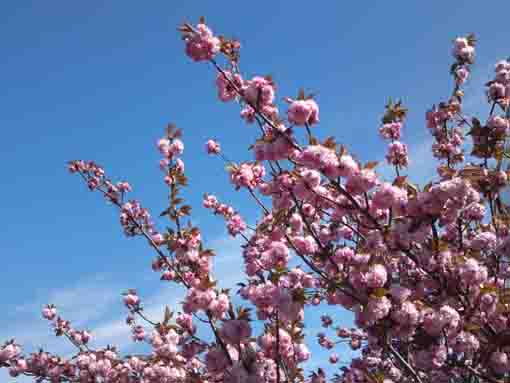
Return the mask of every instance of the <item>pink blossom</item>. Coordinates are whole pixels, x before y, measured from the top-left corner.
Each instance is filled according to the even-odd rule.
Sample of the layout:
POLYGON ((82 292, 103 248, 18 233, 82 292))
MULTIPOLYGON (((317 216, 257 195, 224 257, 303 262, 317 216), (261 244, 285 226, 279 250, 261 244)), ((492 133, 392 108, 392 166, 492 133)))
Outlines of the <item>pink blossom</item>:
POLYGON ((220 50, 220 41, 205 24, 200 23, 196 26, 194 31, 183 35, 186 43, 186 54, 195 61, 211 60, 220 50))
POLYGON ((318 105, 314 99, 310 98, 307 101, 311 109, 311 114, 308 120, 308 123, 311 125, 317 124, 319 121, 319 109, 318 105))
POLYGON ((85 330, 81 332, 81 339, 83 343, 83 344, 87 344, 90 340, 92 336, 91 335, 87 330, 85 330))
POLYGON ((189 314, 188 314, 182 313, 184 314, 179 314, 176 318, 176 322, 177 324, 191 333, 194 333, 196 329, 193 323, 193 317, 189 314))
POLYGON ((185 170, 185 165, 182 159, 179 158, 175 160, 175 168, 179 174, 184 174, 185 170))
POLYGON ((140 302, 140 300, 138 296, 134 293, 129 293, 124 296, 124 302, 126 306, 131 307, 136 307, 140 302))
POLYGON ((470 245, 473 249, 481 251, 485 251, 490 252, 495 250, 497 245, 497 238, 495 234, 491 232, 483 232, 479 233, 471 240, 470 245))
POLYGON ((293 100, 290 105, 288 111, 288 118, 290 123, 297 125, 305 125, 308 121, 311 115, 311 108, 309 104, 304 100, 293 100))
POLYGON ((321 318, 322 326, 326 328, 332 325, 333 323, 333 322, 332 318, 328 315, 322 315, 321 318))
POLYGON ((221 330, 221 334, 224 340, 229 343, 236 345, 242 342, 246 342, 251 335, 251 327, 248 321, 244 320, 228 320, 223 323, 221 330))
POLYGON ((294 344, 294 348, 293 352, 296 359, 298 363, 300 363, 309 360, 311 354, 306 344, 302 343, 294 344))
POLYGON ((299 155, 297 160, 305 166, 315 169, 324 171, 325 174, 330 177, 335 177, 339 176, 339 161, 334 151, 323 146, 319 145, 312 145, 305 148, 299 155))
POLYGON ((303 100, 293 100, 289 99, 290 105, 288 111, 288 119, 290 123, 300 126, 307 124, 311 125, 318 123, 319 119, 319 111, 318 106, 315 101, 311 99, 303 100))
POLYGON ((508 356, 506 353, 502 352, 498 352, 496 351, 491 354, 489 363, 494 372, 498 374, 504 374, 510 371, 510 365, 509 361, 508 356))
POLYGON ((119 182, 118 184, 117 182, 117 187, 120 192, 131 192, 132 190, 132 189, 131 185, 127 182, 119 182))
POLYGON ((271 160, 280 160, 288 158, 290 155, 292 148, 288 137, 281 134, 274 138, 270 141, 257 141, 253 148, 255 155, 256 161, 271 160))
POLYGON ((376 186, 379 182, 377 175, 372 169, 365 168, 360 171, 349 176, 347 180, 347 190, 354 194, 361 194, 367 192, 376 186))
POLYGON ((387 209, 391 207, 398 207, 402 208, 406 205, 408 200, 407 196, 407 192, 401 188, 392 185, 388 183, 383 183, 374 194, 372 200, 373 208, 380 209, 387 209))
POLYGON ((223 318, 229 307, 230 301, 227 295, 225 294, 219 294, 217 298, 210 303, 209 308, 211 311, 214 317, 219 318, 223 318))
POLYGON ((489 85, 488 91, 488 95, 491 100, 496 101, 501 99, 505 97, 506 92, 506 88, 504 84, 498 82, 494 82, 489 85))
POLYGON ((416 363, 417 367, 422 369, 428 371, 441 368, 447 360, 447 351, 445 346, 441 345, 437 346, 432 346, 428 349, 424 349, 417 352, 416 357, 416 363))
POLYGON ((42 316, 46 319, 51 321, 52 320, 56 317, 57 313, 57 311, 55 307, 51 305, 46 305, 42 310, 42 316))
POLYGON ((229 365, 229 361, 225 353, 222 349, 218 347, 213 347, 215 348, 210 348, 205 357, 206 365, 209 371, 214 372, 219 372, 225 370, 229 365))
POLYGON ((219 154, 221 150, 220 148, 220 144, 217 142, 213 140, 208 140, 206 144, 206 149, 208 154, 219 154))
POLYGON ((386 317, 389 313, 392 306, 391 301, 387 298, 383 296, 379 298, 371 298, 368 303, 363 313, 368 324, 372 324, 386 317))
POLYGON ((386 157, 388 164, 403 167, 407 167, 409 162, 407 149, 406 145, 398 141, 394 141, 388 145, 388 151, 386 157))
POLYGON ((379 288, 383 287, 386 283, 388 275, 386 269, 383 265, 379 264, 375 264, 371 266, 366 274, 367 286, 371 288, 379 288))
MULTIPOLYGON (((336 175, 342 177, 349 177, 359 172, 359 166, 355 160, 349 155, 344 154, 339 158, 339 162, 338 167, 336 170, 336 175)), ((334 174, 334 172, 331 173, 334 174)))
POLYGON ((172 156, 178 156, 182 154, 184 150, 184 145, 182 141, 178 139, 174 139, 172 143, 171 143, 169 147, 169 151, 172 156))
POLYGON ((241 110, 240 114, 241 118, 245 120, 248 123, 252 123, 255 121, 256 113, 254 109, 250 106, 247 106, 241 110))
POLYGON ((464 61, 471 64, 474 60, 475 51, 473 46, 471 46, 467 38, 463 37, 459 37, 455 39, 453 51, 453 55, 458 59, 464 61))
POLYGON ((489 118, 487 122, 487 126, 492 129, 497 133, 495 134, 503 135, 508 134, 510 126, 509 120, 502 116, 494 116, 490 118, 489 118))
POLYGON ((480 221, 484 218, 486 211, 486 209, 484 205, 479 203, 471 203, 465 207, 462 213, 463 218, 470 220, 480 221))
POLYGON ((464 353, 477 351, 480 345, 478 340, 474 334, 468 332, 462 331, 457 336, 454 341, 453 349, 457 352, 464 352, 464 353))
POLYGON ((387 123, 381 126, 379 129, 380 134, 383 138, 388 139, 395 140, 399 140, 401 136, 402 123, 398 122, 390 122, 392 123, 387 123))
POLYGON ((250 80, 245 82, 243 90, 243 94, 245 98, 251 105, 255 107, 259 107, 273 103, 275 94, 275 89, 274 85, 272 81, 264 77, 256 76, 250 80))
POLYGON ((408 299, 412 294, 412 291, 408 288, 400 286, 395 286, 395 285, 390 288, 390 292, 392 299, 398 303, 402 303, 408 299))
POLYGON ((293 238, 293 244, 296 248, 300 254, 307 255, 313 254, 317 252, 319 248, 314 238, 310 235, 309 236, 301 237, 297 237, 293 238))
POLYGON ((420 313, 417 308, 416 305, 411 302, 407 301, 407 302, 402 303, 401 307, 392 312, 392 316, 393 320, 401 325, 408 326, 415 326, 418 324, 421 317, 420 313))
POLYGON ((139 342, 145 340, 145 331, 143 327, 139 325, 136 326, 132 328, 132 336, 134 341, 138 341, 139 342))
POLYGON ((239 214, 235 214, 228 220, 227 225, 228 230, 230 235, 234 236, 234 237, 239 234, 246 230, 247 226, 243 219, 242 218, 239 214))
POLYGON ((338 264, 349 263, 353 260, 355 254, 353 249, 352 249, 348 247, 339 247, 335 252, 332 258, 332 260, 338 264))
POLYGON ((1 348, 0 349, 0 362, 4 362, 9 361, 14 358, 18 356, 21 350, 18 346, 12 343, 10 343, 1 348))
POLYGON ((289 260, 289 249, 284 243, 280 242, 272 242, 267 250, 262 253, 261 257, 261 261, 263 265, 267 268, 276 267, 285 267, 289 260))
POLYGON ((472 258, 468 258, 465 263, 462 264, 459 269, 459 274, 461 279, 463 283, 467 286, 483 283, 487 278, 487 270, 485 266, 480 265, 476 259, 472 258))
POLYGON ((299 233, 300 232, 303 230, 303 222, 302 218, 300 214, 295 213, 290 217, 290 219, 289 221, 290 225, 294 231, 299 233))
POLYGON ((445 305, 438 310, 440 311, 429 310, 424 313, 423 322, 423 326, 426 332, 431 335, 435 336, 440 335, 444 328, 449 331, 457 329, 459 325, 460 320, 460 316, 456 310, 449 306, 445 305))
POLYGON ((228 71, 223 71, 223 73, 218 73, 216 81, 216 85, 218 89, 218 96, 221 101, 226 102, 230 101, 234 99, 239 95, 238 92, 242 89, 243 85, 243 81, 242 77, 238 74, 233 74, 228 71))
POLYGON ((9 371, 9 374, 13 377, 15 377, 26 372, 28 369, 28 365, 26 360, 24 359, 18 359, 13 362, 12 361, 11 367, 9 371))
POLYGON ((455 77, 457 84, 461 85, 465 83, 466 82, 468 78, 470 73, 468 68, 464 66, 461 66, 455 70, 455 77))
POLYGON ((203 202, 203 206, 206 208, 211 208, 216 207, 216 206, 218 203, 218 201, 216 197, 215 196, 206 194, 204 197, 203 202))
POLYGON ((164 236, 160 233, 155 233, 151 235, 151 238, 155 245, 160 246, 164 244, 165 242, 164 236))
POLYGON ((263 178, 265 174, 265 168, 261 164, 257 163, 243 163, 238 166, 233 166, 229 169, 231 182, 238 188, 245 187, 251 190, 261 183, 263 178))

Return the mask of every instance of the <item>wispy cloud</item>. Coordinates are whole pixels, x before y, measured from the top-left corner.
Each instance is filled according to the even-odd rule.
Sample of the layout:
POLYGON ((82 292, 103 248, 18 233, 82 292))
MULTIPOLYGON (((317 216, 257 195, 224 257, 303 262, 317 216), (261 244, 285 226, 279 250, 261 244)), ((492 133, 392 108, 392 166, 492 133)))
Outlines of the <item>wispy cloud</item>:
MULTIPOLYGON (((126 324, 125 320, 127 312, 123 312, 97 324, 92 330, 95 339, 94 346, 103 347, 108 344, 115 345, 122 351, 127 351, 133 344, 130 335, 130 327, 126 324)), ((162 320, 165 307, 167 306, 174 311, 178 311, 181 302, 184 297, 185 293, 184 289, 174 285, 163 285, 156 293, 144 300, 144 306, 143 310, 144 316, 156 322, 162 320)))
POLYGON ((99 318, 107 313, 112 304, 119 296, 116 286, 106 274, 97 274, 84 279, 72 286, 57 290, 41 292, 31 301, 14 307, 4 318, 5 322, 0 333, 0 339, 15 338, 21 343, 31 348, 45 345, 54 344, 54 337, 48 327, 48 322, 41 318, 41 309, 45 303, 53 303, 58 305, 59 312, 67 319, 72 321, 73 325, 79 328, 99 318))
MULTIPOLYGON (((242 262, 241 241, 227 236, 224 236, 213 240, 206 244, 208 248, 215 250, 216 255, 213 259, 213 275, 218 282, 220 287, 225 288, 231 288, 235 287, 235 283, 239 282, 242 277, 242 262)), ((181 287, 171 284, 160 288, 156 293, 145 299, 144 310, 144 315, 153 320, 158 321, 162 319, 166 305, 173 311, 179 311, 181 302, 185 296, 185 290, 181 287)), ((115 344, 122 350, 127 350, 132 344, 130 337, 130 329, 125 322, 125 314, 117 316, 113 319, 100 323, 93 329, 93 333, 96 339, 101 342, 102 346, 109 344, 115 344)))
MULTIPOLYGON (((75 284, 58 290, 40 291, 31 301, 20 304, 7 311, 6 316, 1 320, 0 341, 14 338, 29 352, 41 347, 49 351, 63 355, 71 355, 76 349, 65 339, 55 337, 47 321, 41 318, 40 310, 45 303, 55 303, 64 318, 70 320, 75 328, 89 328, 93 335, 91 347, 103 347, 109 344, 117 346, 122 353, 131 352, 133 348, 144 347, 134 343, 131 339, 129 326, 125 323, 126 311, 122 309, 119 293, 125 288, 120 281, 116 281, 113 274, 98 273, 82 279, 75 284)), ((221 288, 234 288, 236 283, 243 279, 243 266, 241 242, 226 235, 207 242, 206 246, 215 250, 216 255, 213 259, 213 274, 221 288)), ((180 304, 185 295, 185 290, 174 284, 163 283, 152 295, 142 297, 144 304, 144 315, 159 322, 163 317, 165 305, 174 311, 180 311, 180 304)), ((0 381, 13 381, 3 368, 0 372, 0 381)), ((17 377, 16 382, 31 382, 29 377, 17 377)))
POLYGON ((60 311, 65 314, 66 318, 73 321, 77 327, 89 321, 97 318, 104 314, 108 309, 110 303, 119 298, 119 293, 115 288, 117 284, 113 282, 110 275, 103 273, 95 274, 82 280, 75 285, 68 288, 50 291, 45 294, 40 294, 34 301, 14 307, 14 312, 18 314, 24 314, 37 313, 38 316, 41 309, 44 304, 49 303, 57 304, 60 311))
MULTIPOLYGON (((57 305, 59 312, 77 328, 81 328, 109 314, 113 303, 119 299, 119 285, 114 282, 111 275, 103 273, 98 273, 82 279, 73 285, 56 290, 40 290, 31 301, 20 304, 10 309, 5 310, 5 314, 0 321, 0 342, 13 338, 21 344, 26 352, 31 352, 40 347, 52 352, 64 355, 74 352, 75 348, 66 339, 55 337, 47 321, 41 317, 41 309, 45 303, 53 303, 57 305)), ((0 381, 14 381, 3 368, 0 373, 0 381)), ((17 377, 16 382, 28 382, 33 380, 26 377, 17 377)))
MULTIPOLYGON (((43 347, 55 352, 69 352, 73 348, 63 339, 56 339, 46 321, 40 317, 40 310, 45 303, 55 303, 64 318, 70 320, 75 328, 91 328, 93 336, 92 346, 102 347, 108 344, 116 344, 122 349, 130 346, 130 328, 125 324, 126 311, 114 311, 122 307, 119 294, 125 287, 110 274, 95 274, 81 280, 75 284, 58 290, 40 292, 33 300, 16 306, 10 310, 0 333, 0 340, 14 338, 28 350, 43 347)), ((213 274, 221 288, 232 288, 241 280, 243 271, 241 241, 225 236, 211 240, 206 246, 215 250, 216 255, 213 259, 213 274)), ((162 283, 152 295, 142 296, 144 303, 144 313, 150 318, 161 320, 165 306, 169 306, 172 310, 179 311, 181 302, 185 295, 185 290, 174 284, 162 283)))

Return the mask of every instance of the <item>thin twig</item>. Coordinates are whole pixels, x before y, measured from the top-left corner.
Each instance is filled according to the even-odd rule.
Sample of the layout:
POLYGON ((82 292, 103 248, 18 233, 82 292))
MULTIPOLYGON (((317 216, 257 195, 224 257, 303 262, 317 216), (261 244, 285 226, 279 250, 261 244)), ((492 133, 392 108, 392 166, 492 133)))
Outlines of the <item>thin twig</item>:
POLYGON ((409 372, 418 383, 423 383, 417 372, 414 369, 400 354, 393 346, 391 343, 388 345, 390 351, 400 362, 409 372))

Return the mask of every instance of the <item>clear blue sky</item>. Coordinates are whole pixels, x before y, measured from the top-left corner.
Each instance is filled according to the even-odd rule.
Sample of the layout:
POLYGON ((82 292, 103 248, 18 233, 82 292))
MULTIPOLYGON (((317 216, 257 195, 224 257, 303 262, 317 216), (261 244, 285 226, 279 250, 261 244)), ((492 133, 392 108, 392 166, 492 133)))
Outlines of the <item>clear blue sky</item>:
MULTIPOLYGON (((362 159, 381 159, 385 148, 377 136, 378 121, 388 96, 402 97, 410 112, 403 139, 420 154, 414 159, 419 181, 431 172, 424 119, 425 109, 443 99, 452 90, 448 74, 451 39, 473 31, 479 36, 478 60, 470 87, 475 88, 488 80, 493 62, 510 55, 510 2, 487 5, 481 2, 407 1, 378 2, 222 1, 16 1, 2 1, 0 7, 0 105, 2 184, 0 191, 1 230, 0 235, 2 311, 0 341, 12 334, 26 340, 36 331, 45 332, 45 324, 36 320, 40 304, 50 299, 61 299, 65 315, 112 335, 123 312, 117 292, 135 286, 154 306, 177 299, 175 290, 162 291, 156 276, 148 273, 152 255, 142 240, 125 239, 118 226, 118 214, 66 172, 65 161, 78 158, 93 159, 104 165, 111 174, 130 181, 134 187, 134 195, 157 215, 165 206, 166 189, 160 177, 154 145, 169 120, 185 129, 187 170, 192 185, 187 194, 195 208, 194 217, 201 224, 206 241, 219 249, 219 275, 229 276, 239 272, 240 256, 236 247, 226 239, 221 223, 199 206, 202 192, 209 191, 239 207, 251 223, 252 210, 243 203, 245 195, 230 190, 222 164, 206 157, 202 150, 205 139, 216 136, 231 159, 248 159, 246 150, 257 132, 239 120, 236 106, 217 102, 212 68, 205 64, 193 64, 183 53, 183 46, 176 31, 177 24, 204 15, 214 31, 242 40, 242 68, 246 75, 271 74, 278 85, 278 97, 294 96, 300 87, 316 92, 321 111, 320 135, 335 135, 362 159)), ((479 88, 470 99, 472 110, 486 111, 479 88)), ((34 344, 54 345, 43 336, 34 339, 34 344)))

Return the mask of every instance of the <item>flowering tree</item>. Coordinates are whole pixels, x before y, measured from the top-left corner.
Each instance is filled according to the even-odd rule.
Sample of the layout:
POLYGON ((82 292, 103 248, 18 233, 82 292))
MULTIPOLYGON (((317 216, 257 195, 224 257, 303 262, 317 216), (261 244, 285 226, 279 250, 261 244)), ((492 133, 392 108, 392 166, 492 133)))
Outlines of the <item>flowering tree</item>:
POLYGON ((126 182, 113 182, 99 165, 90 161, 71 161, 68 168, 120 212, 120 223, 127 236, 144 237, 155 256, 151 266, 163 281, 182 285, 187 291, 184 303, 174 313, 167 308, 161 320, 145 316, 141 299, 133 289, 123 295, 134 342, 147 342, 153 351, 147 355, 123 356, 113 347, 92 350, 88 345, 91 334, 59 316, 54 305, 44 307, 41 314, 51 323, 56 335, 65 337, 78 348, 76 356, 66 359, 43 350, 25 356, 13 339, 0 346, 0 367, 7 368, 12 376, 27 375, 40 382, 224 382, 354 382, 510 382, 510 290, 508 286, 510 245, 509 216, 500 192, 507 186, 509 173, 505 167, 505 140, 510 131, 510 61, 498 61, 494 80, 486 84, 490 113, 485 121, 463 115, 463 86, 474 62, 475 40, 472 35, 454 40, 452 73, 453 94, 426 112, 426 125, 435 140, 431 149, 438 162, 438 180, 420 188, 410 183, 405 175, 409 164, 407 146, 399 140, 407 112, 400 101, 387 103, 378 133, 388 142, 386 160, 395 170, 394 180, 382 180, 375 170, 377 162, 360 163, 331 137, 321 143, 313 134, 319 123, 319 104, 301 90, 295 98, 287 97, 286 116, 275 104, 275 83, 268 77, 243 78, 239 64, 239 42, 214 35, 203 19, 195 26, 184 24, 180 29, 190 59, 209 62, 216 68, 218 99, 240 105, 240 118, 260 130, 260 137, 251 147, 255 160, 234 164, 223 155, 218 141, 208 140, 205 151, 226 161, 232 187, 245 192, 261 212, 251 227, 235 209, 206 193, 202 205, 224 220, 230 236, 243 238, 244 278, 239 284, 243 305, 234 305, 231 293, 210 273, 214 250, 203 248, 200 229, 188 223, 191 208, 183 202, 182 191, 187 183, 180 130, 171 125, 156 146, 162 156, 160 167, 169 190, 169 206, 161 213, 174 224, 165 231, 158 230, 148 210, 138 201, 127 199, 132 187, 126 182), (305 372, 303 366, 310 357, 309 340, 303 332, 307 307, 324 303, 354 312, 356 329, 336 327, 334 317, 321 316, 323 327, 334 329, 335 337, 318 334, 318 345, 332 351, 328 363, 338 363, 335 347, 345 341, 360 355, 328 377, 324 369, 305 372))

